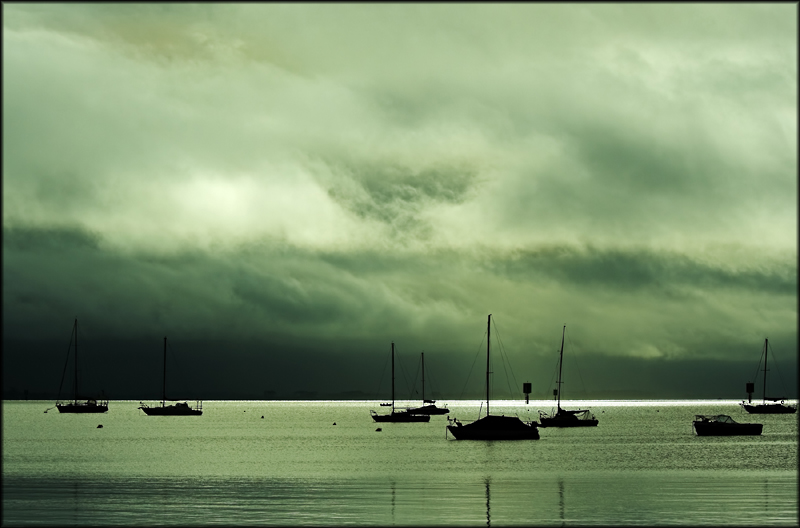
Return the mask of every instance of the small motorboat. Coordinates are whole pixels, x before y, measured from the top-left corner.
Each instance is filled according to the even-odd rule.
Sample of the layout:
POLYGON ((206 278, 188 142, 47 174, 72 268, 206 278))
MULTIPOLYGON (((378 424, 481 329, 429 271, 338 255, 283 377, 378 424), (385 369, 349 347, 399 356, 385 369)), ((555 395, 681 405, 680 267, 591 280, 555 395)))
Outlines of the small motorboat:
POLYGON ((694 431, 697 436, 723 436, 746 435, 761 435, 764 424, 748 423, 740 423, 733 420, 729 415, 695 415, 693 426, 694 431))

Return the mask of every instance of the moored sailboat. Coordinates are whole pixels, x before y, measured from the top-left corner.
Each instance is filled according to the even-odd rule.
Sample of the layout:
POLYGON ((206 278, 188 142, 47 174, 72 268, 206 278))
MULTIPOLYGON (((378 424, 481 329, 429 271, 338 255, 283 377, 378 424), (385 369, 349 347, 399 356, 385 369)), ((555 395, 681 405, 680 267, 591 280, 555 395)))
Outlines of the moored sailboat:
POLYGON ((166 393, 166 364, 167 338, 164 336, 164 361, 163 372, 162 395, 162 399, 159 406, 148 406, 147 404, 140 402, 140 409, 150 416, 197 416, 202 415, 202 401, 198 400, 193 408, 186 402, 177 401, 173 404, 167 406, 166 393))
POLYGON ((425 398, 425 379, 424 356, 424 352, 421 353, 422 377, 422 396, 423 406, 409 409, 409 412, 416 414, 439 415, 448 414, 450 409, 444 408, 440 408, 435 405, 436 401, 425 398))
POLYGON ((563 326, 562 333, 562 337, 559 360, 559 367, 557 381, 557 387, 554 391, 554 394, 557 398, 557 409, 554 413, 548 414, 542 411, 539 411, 541 427, 577 427, 598 426, 598 421, 592 413, 587 409, 573 410, 562 409, 560 405, 561 397, 562 374, 563 360, 564 338, 566 325, 563 326))
MULTIPOLYGON (((104 413, 108 411, 108 400, 87 399, 86 401, 79 401, 78 380, 78 322, 76 317, 73 328, 74 344, 74 392, 72 401, 62 401, 60 398, 61 386, 59 389, 59 397, 56 404, 57 409, 61 413, 104 413)), ((66 372, 66 363, 61 384, 63 387, 63 379, 66 372)), ((67 363, 69 359, 69 349, 68 347, 67 363)), ((69 345, 72 346, 72 338, 69 345)))
MULTIPOLYGON (((762 403, 756 404, 752 404, 752 393, 754 392, 755 382, 747 382, 746 387, 746 391, 748 394, 748 401, 740 404, 748 413, 755 414, 792 414, 797 412, 797 405, 791 405, 785 403, 786 398, 766 397, 767 379, 767 359, 769 344, 768 339, 765 338, 763 353, 764 362, 764 369, 762 403)), ((761 363, 759 360, 759 367, 761 363)))
POLYGON ((447 430, 458 440, 534 440, 539 439, 539 435, 536 422, 523 422, 518 416, 490 415, 489 409, 490 401, 490 336, 491 314, 489 314, 487 322, 487 355, 486 378, 486 416, 465 425, 455 418, 450 420, 451 424, 447 426, 447 430))
MULTIPOLYGON (((375 411, 371 409, 370 414, 375 422, 430 422, 430 416, 426 414, 415 414, 407 410, 395 410, 395 382, 394 359, 394 343, 392 342, 391 346, 392 374, 392 392, 391 413, 386 415, 380 415, 375 411)), ((380 406, 388 406, 385 403, 380 406)))

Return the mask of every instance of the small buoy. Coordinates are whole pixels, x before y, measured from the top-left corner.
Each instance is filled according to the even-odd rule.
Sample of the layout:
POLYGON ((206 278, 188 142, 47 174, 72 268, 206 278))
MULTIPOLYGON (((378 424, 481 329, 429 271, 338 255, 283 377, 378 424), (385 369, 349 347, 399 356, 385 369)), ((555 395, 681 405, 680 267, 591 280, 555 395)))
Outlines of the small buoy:
POLYGON ((382 431, 382 430, 380 427, 375 430, 378 432, 382 431))
POLYGON ((261 418, 263 419, 264 417, 262 414, 261 418))
POLYGON ((333 425, 337 425, 335 421, 333 424, 333 425))
POLYGON ((98 428, 103 428, 103 425, 101 424, 96 427, 98 428))

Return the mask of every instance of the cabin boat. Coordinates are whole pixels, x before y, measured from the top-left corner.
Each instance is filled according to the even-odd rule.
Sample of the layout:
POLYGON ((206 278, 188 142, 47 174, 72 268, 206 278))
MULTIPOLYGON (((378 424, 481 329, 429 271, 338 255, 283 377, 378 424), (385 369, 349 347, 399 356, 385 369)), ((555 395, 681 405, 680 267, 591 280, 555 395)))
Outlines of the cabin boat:
POLYGON ((761 435, 764 424, 748 423, 740 423, 735 421, 728 415, 719 414, 721 415, 695 415, 695 419, 693 422, 693 430, 697 436, 725 436, 748 435, 761 435))

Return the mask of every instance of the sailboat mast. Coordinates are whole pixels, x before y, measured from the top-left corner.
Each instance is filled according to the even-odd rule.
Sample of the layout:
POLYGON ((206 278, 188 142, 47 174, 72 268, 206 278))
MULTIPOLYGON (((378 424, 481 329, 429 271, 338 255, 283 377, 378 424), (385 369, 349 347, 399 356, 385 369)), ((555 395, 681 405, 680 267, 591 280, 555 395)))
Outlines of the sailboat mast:
POLYGON ((487 417, 489 414, 489 405, 490 385, 489 387, 490 379, 489 381, 490 375, 490 330, 491 314, 489 314, 487 321, 487 357, 486 380, 486 390, 487 412, 487 417))
POLYGON ((164 340, 164 347, 163 368, 163 372, 162 395, 162 407, 164 407, 166 398, 165 397, 166 375, 166 362, 167 342, 167 338, 165 335, 164 340))
POLYGON ((559 367, 559 371, 557 383, 558 387, 557 402, 557 406, 560 411, 561 388, 562 380, 563 354, 564 338, 566 324, 563 326, 562 333, 562 339, 560 351, 559 367))
POLYGON ((767 365, 768 343, 768 338, 765 338, 764 362, 764 383, 763 390, 762 403, 766 403, 766 396, 767 374, 767 365))
POLYGON ((77 405, 78 395, 78 352, 77 317, 74 324, 75 342, 75 355, 74 378, 74 401, 77 405))
POLYGON ((394 344, 392 341, 391 345, 392 357, 392 411, 394 414, 395 404, 395 379, 394 356, 394 344))
POLYGON ((421 353, 422 373, 422 392, 423 406, 425 403, 425 388, 424 367, 424 352, 421 353))

